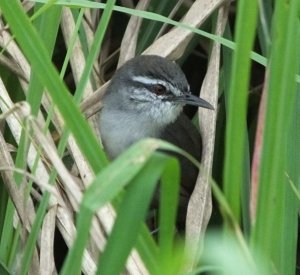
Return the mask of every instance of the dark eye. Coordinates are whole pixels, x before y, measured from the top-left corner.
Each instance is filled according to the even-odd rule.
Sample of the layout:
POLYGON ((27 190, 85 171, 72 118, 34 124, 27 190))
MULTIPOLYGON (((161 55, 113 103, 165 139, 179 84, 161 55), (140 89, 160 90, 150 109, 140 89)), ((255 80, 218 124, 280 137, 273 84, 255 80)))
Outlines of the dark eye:
POLYGON ((156 95, 161 95, 165 94, 167 90, 166 91, 166 87, 161 84, 156 84, 155 86, 154 84, 153 91, 156 95))

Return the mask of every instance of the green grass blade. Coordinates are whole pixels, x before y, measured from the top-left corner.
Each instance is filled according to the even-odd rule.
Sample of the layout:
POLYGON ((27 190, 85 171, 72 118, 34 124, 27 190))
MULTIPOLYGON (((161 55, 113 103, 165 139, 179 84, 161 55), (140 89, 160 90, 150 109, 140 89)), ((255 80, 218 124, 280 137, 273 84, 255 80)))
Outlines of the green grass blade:
MULTIPOLYGON (((249 148, 249 144, 248 135, 245 138, 243 157, 244 156, 242 165, 243 167, 242 173, 243 177, 241 187, 241 205, 242 217, 243 227, 245 230, 245 232, 249 232, 250 228, 249 211, 249 195, 250 173, 250 163, 249 148)), ((228 110, 228 105, 230 89, 230 81, 232 73, 232 64, 233 60, 232 58, 233 52, 226 48, 225 48, 223 52, 223 72, 224 76, 222 79, 224 83, 225 109, 228 110)), ((228 23, 225 32, 225 36, 232 40, 231 31, 228 23)), ((222 117, 226 116, 221 114, 220 116, 222 117)), ((221 122, 220 125, 221 127, 221 122)))
POLYGON ((286 228, 286 212, 291 217, 295 217, 294 200, 289 200, 290 194, 289 186, 286 176, 286 153, 290 143, 288 134, 292 116, 292 109, 295 105, 295 98, 296 88, 295 75, 300 64, 299 45, 295 46, 295 41, 299 41, 299 19, 297 13, 299 9, 299 1, 293 0, 288 3, 282 0, 276 2, 272 33, 272 46, 270 60, 266 115, 260 172, 259 187, 259 193, 257 209, 257 217, 252 236, 252 244, 254 248, 259 248, 268 261, 269 270, 274 270, 281 274, 289 274, 285 262, 287 259, 288 243, 285 239, 290 237, 291 232, 295 232, 296 221, 291 221, 287 223, 295 228, 286 228))
POLYGON ((104 251, 102 255, 100 256, 99 261, 97 274, 119 274, 123 271, 126 260, 131 250, 135 244, 143 222, 145 218, 147 211, 149 205, 157 183, 164 168, 167 157, 160 154, 154 154, 136 176, 130 184, 118 209, 118 215, 104 251))
POLYGON ((269 52, 271 45, 270 29, 271 25, 273 11, 272 8, 272 0, 263 0, 265 1, 260 1, 260 12, 258 28, 258 36, 261 50, 264 55, 265 56, 269 56, 269 52))
POLYGON ((76 227, 77 231, 76 238, 73 244, 65 261, 61 272, 60 273, 61 275, 76 274, 80 274, 82 258, 84 249, 88 240, 91 225, 93 216, 93 212, 89 209, 83 206, 80 210, 77 216, 77 220, 76 227))
MULTIPOLYGON (((285 232, 283 236, 283 242, 285 245, 285 249, 283 253, 291 256, 287 259, 282 257, 282 269, 288 274, 296 274, 295 268, 297 259, 296 260, 297 253, 298 227, 298 211, 300 203, 300 197, 297 197, 292 187, 287 187, 285 199, 288 205, 285 209, 285 213, 283 215, 284 219, 283 221, 285 232)), ((300 171, 299 167, 300 159, 300 150, 295 150, 295 148, 300 148, 300 127, 295 127, 299 121, 300 113, 300 88, 298 85, 297 89, 293 112, 289 133, 289 141, 287 151, 287 172, 288 180, 292 181, 297 190, 300 190, 300 171)))
POLYGON ((236 219, 240 221, 240 214, 241 188, 243 165, 245 140, 246 136, 246 122, 247 102, 250 67, 250 54, 253 43, 256 26, 257 8, 257 1, 240 1, 238 4, 238 16, 236 26, 236 51, 234 52, 232 70, 230 91, 228 101, 226 137, 225 158, 224 183, 224 191, 236 219))
MULTIPOLYGON (((41 14, 34 22, 40 37, 43 40, 48 52, 49 52, 49 56, 52 56, 53 51, 56 38, 60 21, 60 18, 62 7, 56 6, 52 6, 51 8, 41 14)), ((31 115, 37 116, 40 106, 43 93, 43 87, 40 83, 37 76, 34 72, 31 72, 30 80, 28 90, 26 97, 26 101, 30 104, 31 110, 31 115)), ((17 168, 25 169, 26 165, 26 161, 25 156, 27 151, 25 141, 24 130, 21 136, 16 159, 15 163, 17 168)), ((14 175, 17 185, 21 182, 23 177, 19 172, 14 175)), ((43 9, 39 8, 35 13, 35 14, 39 13, 43 9)))
POLYGON ((174 237, 176 224, 176 217, 178 205, 179 185, 179 165, 178 160, 174 158, 167 163, 166 167, 161 180, 160 189, 161 194, 160 196, 159 229, 159 239, 158 241, 160 254, 159 252, 160 272, 162 274, 170 274, 171 269, 169 265, 170 261, 174 257, 173 252, 174 237))
POLYGON ((5 275, 10 275, 11 274, 8 269, 2 261, 0 259, 0 274, 5 275))
POLYGON ((106 203, 110 201, 116 197, 123 189, 127 184, 139 171, 143 167, 150 157, 153 152, 160 147, 162 143, 158 140, 150 139, 146 139, 135 144, 129 149, 112 162, 108 167, 98 174, 93 182, 90 186, 86 191, 82 202, 86 207, 96 211, 106 203))
POLYGON ((78 100, 82 95, 87 82, 92 71, 94 62, 99 54, 99 53, 101 46, 105 33, 107 27, 113 10, 114 6, 116 0, 109 0, 106 5, 99 24, 95 33, 94 40, 87 58, 85 67, 80 80, 76 89, 76 90, 74 98, 78 103, 78 100))
MULTIPOLYGON (((49 56, 52 56, 53 51, 58 31, 59 26, 62 7, 57 6, 53 6, 45 12, 39 17, 34 21, 34 26, 35 25, 39 34, 39 37, 43 40, 49 54, 49 56)), ((31 75, 31 77, 28 90, 28 94, 26 100, 30 104, 31 108, 31 114, 36 116, 39 110, 42 96, 43 94, 43 87, 40 83, 34 71, 31 75)))
MULTIPOLYGON (((155 39, 162 25, 161 22, 155 21, 156 20, 152 20, 146 24, 142 24, 140 33, 141 33, 139 41, 138 40, 137 52, 140 53, 146 49, 155 39)), ((172 1, 161 1, 157 0, 155 1, 151 1, 149 8, 152 12, 158 14, 163 15, 167 17, 174 7, 174 2, 172 1)))
POLYGON ((41 226, 43 222, 44 216, 48 207, 48 205, 49 193, 46 193, 46 194, 43 198, 36 214, 36 217, 32 226, 31 231, 28 237, 24 251, 24 255, 22 259, 22 267, 21 272, 20 274, 24 275, 28 274, 28 272, 32 258, 33 253, 35 248, 37 239, 39 235, 41 226), (42 202, 47 201, 44 203, 42 202))
POLYGON ((5 224, 5 220, 7 205, 8 207, 9 196, 5 188, 4 183, 2 178, 0 178, 0 238, 1 240, 2 231, 5 224))
MULTIPOLYGON (((39 32, 41 38, 44 42, 47 48, 50 57, 52 54, 58 30, 60 19, 61 11, 61 7, 55 6, 45 12, 34 22, 39 32)), ((35 220, 24 249, 24 255, 22 261, 22 266, 21 270, 26 275, 30 265, 32 255, 43 219, 45 212, 47 208, 42 199, 38 212, 37 210, 38 215, 35 220)), ((42 96, 43 94, 43 87, 40 83, 36 74, 32 72, 28 91, 27 100, 31 107, 32 114, 36 116, 39 110, 42 96)), ((26 146, 26 139, 24 131, 21 137, 16 160, 16 167, 22 167, 26 164, 24 155, 26 146)), ((22 176, 23 175, 19 175, 15 180, 21 182, 22 176)))
MULTIPOLYGON (((100 208, 108 202, 114 200, 120 193, 139 172, 144 167, 155 150, 159 148, 180 152, 176 147, 160 140, 148 139, 135 144, 121 155, 108 166, 99 173, 91 185, 86 191, 82 202, 82 206, 85 215, 89 215, 86 212, 88 208, 90 212, 94 213, 100 208)), ((78 266, 74 267, 74 262, 78 263, 78 257, 81 257, 85 246, 82 237, 86 242, 88 237, 86 233, 89 229, 89 224, 86 220, 84 225, 78 224, 78 234, 74 244, 70 251, 63 274, 70 274, 69 272, 77 270, 78 266)), ((157 268, 158 251, 155 244, 149 238, 149 233, 146 233, 144 227, 139 224, 139 230, 142 234, 137 241, 137 246, 141 251, 143 256, 147 256, 150 260, 145 260, 147 267, 151 270, 156 270, 157 268), (150 245, 145 248, 145 244, 150 245)), ((158 172, 159 170, 165 168, 159 164, 156 169, 158 172)), ((174 176, 178 173, 173 166, 172 169, 175 169, 174 176)), ((169 190, 170 193, 176 193, 176 190, 171 191, 169 190)), ((123 206, 117 208, 123 210, 123 206)), ((140 211, 139 217, 143 216, 140 211)), ((148 201, 145 197, 143 201, 148 201)), ((174 220, 170 222, 174 225, 174 220)), ((125 254, 124 250, 123 258, 128 251, 125 254)), ((153 175, 157 172, 153 171, 153 175)), ((132 213, 128 209, 128 213, 132 213)), ((82 214, 79 211, 79 216, 82 214)))
POLYGON ((155 274, 159 273, 158 272, 158 267, 157 262, 159 250, 156 243, 153 238, 151 234, 150 236, 149 229, 145 226, 147 225, 142 225, 141 233, 139 235, 137 240, 136 247, 144 263, 148 270, 150 270, 155 274))
POLYGON ((5 216, 3 218, 3 225, 0 242, 1 243, 0 248, 0 259, 4 264, 10 268, 9 263, 12 252, 10 249, 11 249, 15 231, 14 232, 13 222, 14 210, 15 212, 14 206, 11 200, 10 199, 7 203, 5 210, 6 210, 5 216))

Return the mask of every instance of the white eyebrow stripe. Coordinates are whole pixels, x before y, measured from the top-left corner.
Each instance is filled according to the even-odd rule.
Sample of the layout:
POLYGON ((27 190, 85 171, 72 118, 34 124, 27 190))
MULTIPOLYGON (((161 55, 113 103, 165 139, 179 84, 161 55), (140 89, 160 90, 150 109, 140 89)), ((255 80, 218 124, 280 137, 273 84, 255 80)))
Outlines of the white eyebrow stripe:
POLYGON ((162 80, 158 80, 156 79, 143 76, 133 76, 132 79, 133 81, 141 83, 148 85, 162 84, 166 86, 168 86, 171 84, 167 82, 162 80))
POLYGON ((182 94, 182 92, 176 87, 175 87, 170 83, 166 81, 159 79, 150 78, 145 76, 133 76, 132 79, 133 81, 141 83, 147 85, 153 85, 160 84, 164 86, 168 89, 172 91, 171 92, 178 96, 182 94))

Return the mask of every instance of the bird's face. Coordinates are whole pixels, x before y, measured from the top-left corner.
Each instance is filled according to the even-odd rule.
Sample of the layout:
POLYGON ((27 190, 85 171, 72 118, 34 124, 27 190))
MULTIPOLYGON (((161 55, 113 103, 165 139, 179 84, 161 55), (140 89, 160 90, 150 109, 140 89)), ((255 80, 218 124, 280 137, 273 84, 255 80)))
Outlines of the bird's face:
POLYGON ((164 125, 174 122, 182 111, 184 105, 188 104, 213 109, 209 103, 198 97, 192 95, 190 91, 189 85, 183 72, 177 64, 158 56, 139 56, 129 61, 117 72, 112 81, 112 87, 119 87, 110 89, 118 93, 122 107, 128 112, 136 112, 143 116, 147 116, 156 123, 164 125))
POLYGON ((131 77, 131 90, 128 91, 130 100, 129 105, 130 107, 139 112, 145 114, 157 123, 163 124, 167 124, 171 123, 176 120, 176 119, 182 111, 183 107, 182 103, 173 101, 172 99, 182 95, 184 93, 172 83, 163 79, 158 78, 154 78, 147 76, 136 75, 131 77))

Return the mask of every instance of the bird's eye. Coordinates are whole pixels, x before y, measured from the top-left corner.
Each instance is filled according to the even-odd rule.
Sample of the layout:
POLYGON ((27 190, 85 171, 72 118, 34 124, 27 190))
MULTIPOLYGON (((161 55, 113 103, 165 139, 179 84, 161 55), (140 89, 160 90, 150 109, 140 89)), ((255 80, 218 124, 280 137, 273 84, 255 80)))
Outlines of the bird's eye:
POLYGON ((165 94, 167 90, 165 86, 161 84, 156 84, 155 86, 154 84, 153 91, 156 95, 161 95, 165 94))

